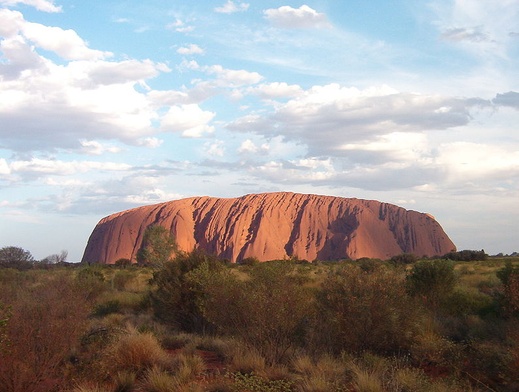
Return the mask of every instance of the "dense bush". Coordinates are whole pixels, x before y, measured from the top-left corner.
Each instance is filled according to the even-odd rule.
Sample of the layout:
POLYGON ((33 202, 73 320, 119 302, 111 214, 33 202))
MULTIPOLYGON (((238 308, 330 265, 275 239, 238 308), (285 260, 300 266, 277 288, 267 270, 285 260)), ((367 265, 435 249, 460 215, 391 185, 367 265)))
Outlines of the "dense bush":
POLYGON ((419 258, 415 255, 410 253, 402 253, 404 254, 397 255, 390 258, 390 262, 396 264, 411 264, 415 263, 418 259, 419 258))
POLYGON ((496 273, 497 276, 503 284, 503 294, 501 300, 501 304, 504 315, 508 317, 515 316, 519 316, 519 267, 517 266, 513 267, 511 262, 507 262, 504 268, 503 268, 496 273))
POLYGON ((440 305, 454 290, 457 279, 454 270, 454 264, 447 260, 424 260, 416 263, 407 277, 407 284, 408 292, 413 296, 420 298, 427 306, 431 306, 434 309, 438 309, 440 305))
POLYGON ((310 316, 312 315, 312 298, 308 290, 302 285, 297 273, 297 267, 294 263, 280 262, 268 262, 254 265, 247 280, 243 281, 234 276, 229 270, 210 271, 207 263, 191 273, 190 279, 202 294, 198 305, 204 315, 221 333, 235 336, 256 349, 271 363, 282 362, 289 350, 302 344, 310 316))
POLYGON ((193 290, 193 284, 187 278, 188 273, 205 263, 211 268, 218 268, 221 263, 218 259, 201 251, 196 250, 189 253, 180 253, 171 261, 163 264, 161 268, 154 272, 151 282, 153 286, 151 294, 151 301, 155 316, 164 321, 184 331, 191 332, 202 332, 206 331, 212 327, 203 314, 198 306, 200 293, 193 290))
POLYGON ((443 258, 448 259, 455 261, 483 261, 488 259, 488 255, 486 254, 484 250, 476 251, 478 250, 461 250, 463 251, 450 252, 444 255, 443 258))
POLYGON ((319 310, 316 326, 320 332, 328 334, 328 345, 332 345, 331 349, 336 352, 342 351, 355 352, 372 351, 382 353, 396 352, 409 347, 417 331, 419 318, 413 300, 407 295, 403 274, 385 267, 380 267, 368 272, 356 267, 346 266, 330 274, 324 282, 317 296, 319 310), (326 325, 321 325, 321 320, 326 320, 326 325))
POLYGON ((0 350, 0 391, 24 392, 37 391, 44 382, 50 390, 62 381, 64 364, 78 340, 86 325, 89 309, 85 297, 75 282, 67 277, 57 274, 48 280, 37 285, 26 285, 21 289, 13 290, 2 285, 0 292, 0 300, 11 307, 12 313, 7 326, 6 333, 9 344, 6 350, 0 350))

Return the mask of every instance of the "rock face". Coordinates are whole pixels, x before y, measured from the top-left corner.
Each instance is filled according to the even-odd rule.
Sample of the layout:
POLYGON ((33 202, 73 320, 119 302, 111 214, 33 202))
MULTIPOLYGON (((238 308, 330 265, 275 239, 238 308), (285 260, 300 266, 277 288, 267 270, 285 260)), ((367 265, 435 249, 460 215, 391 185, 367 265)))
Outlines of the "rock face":
POLYGON ((175 237, 180 249, 190 251, 196 247, 234 262, 253 256, 262 261, 295 257, 308 260, 335 260, 348 258, 355 259, 363 257, 386 259, 402 253, 412 253, 418 256, 442 255, 456 249, 454 245, 438 223, 431 215, 408 210, 397 206, 377 201, 314 195, 287 193, 252 194, 237 198, 194 197, 141 207, 113 214, 102 219, 91 234, 83 256, 82 262, 112 263, 121 258, 127 258, 135 262, 146 228, 151 225, 160 225, 170 230, 175 237))

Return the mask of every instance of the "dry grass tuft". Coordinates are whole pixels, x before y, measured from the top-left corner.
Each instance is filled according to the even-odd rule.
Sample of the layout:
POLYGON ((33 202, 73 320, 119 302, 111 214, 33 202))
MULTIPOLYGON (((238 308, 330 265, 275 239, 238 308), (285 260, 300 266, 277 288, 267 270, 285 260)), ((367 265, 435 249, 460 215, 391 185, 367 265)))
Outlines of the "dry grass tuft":
POLYGON ((146 371, 144 375, 143 379, 141 383, 141 388, 148 392, 175 392, 179 391, 180 383, 178 379, 162 369, 156 366, 153 366, 146 371))
POLYGON ((168 354, 161 346, 157 338, 149 332, 141 333, 129 326, 126 334, 122 336, 112 345, 109 357, 109 366, 116 371, 132 371, 138 373, 155 366, 165 368, 170 361, 168 354))
POLYGON ((193 380, 199 375, 204 372, 206 368, 205 364, 203 360, 199 355, 193 354, 188 354, 182 353, 175 358, 174 365, 176 369, 176 375, 179 381, 183 383, 193 380))
POLYGON ((114 378, 114 382, 115 386, 114 388, 114 392, 132 392, 134 389, 137 377, 135 373, 130 371, 121 371, 116 374, 114 378))
POLYGON ((264 374, 266 367, 266 360, 258 351, 253 348, 249 348, 242 345, 238 345, 233 348, 230 361, 229 370, 233 372, 238 372, 246 374, 254 372, 256 374, 264 374))

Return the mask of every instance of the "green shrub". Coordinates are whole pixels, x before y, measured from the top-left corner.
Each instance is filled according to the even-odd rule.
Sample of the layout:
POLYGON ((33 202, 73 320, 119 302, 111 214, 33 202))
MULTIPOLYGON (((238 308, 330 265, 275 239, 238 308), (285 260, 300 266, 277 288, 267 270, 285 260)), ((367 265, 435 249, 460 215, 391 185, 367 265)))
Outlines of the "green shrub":
POLYGON ((116 260, 114 264, 117 267, 121 268, 125 268, 131 266, 132 264, 131 260, 127 258, 121 258, 117 260, 116 260))
POLYGON ((207 321, 199 307, 200 297, 201 293, 195 288, 193 282, 187 280, 188 273, 205 263, 212 269, 218 269, 222 265, 217 258, 208 255, 198 250, 188 253, 180 253, 170 262, 166 263, 154 273, 151 282, 154 287, 150 294, 151 301, 155 316, 161 320, 183 331, 190 332, 203 332, 211 330, 211 324, 207 321))
POLYGON ((98 304, 94 307, 93 316, 98 317, 103 317, 109 314, 116 313, 120 312, 121 307, 121 303, 117 300, 111 300, 106 302, 98 304))
POLYGON ((490 313, 493 309, 493 298, 476 290, 471 290, 464 288, 454 289, 449 296, 445 298, 443 307, 448 313, 456 316, 477 315, 484 315, 490 313))
POLYGON ((76 277, 77 282, 82 289, 85 293, 88 300, 94 300, 102 293, 108 289, 108 287, 105 282, 105 277, 100 267, 92 267, 88 266, 80 269, 76 277))
POLYGON ((327 345, 335 352, 347 351, 360 352, 367 350, 383 353, 387 353, 405 349, 411 344, 419 326, 419 316, 413 301, 406 293, 403 274, 384 267, 378 268, 372 272, 365 272, 359 268, 346 266, 329 275, 317 295, 319 310, 314 328, 316 332, 317 346, 322 350, 321 344, 327 345), (322 325, 322 320, 327 320, 326 324, 322 325))
POLYGON ((454 271, 454 267, 453 263, 447 260, 424 260, 416 263, 411 272, 407 277, 407 285, 408 291, 411 295, 419 298, 428 306, 434 309, 438 309, 441 303, 453 292, 457 279, 454 271))
POLYGON ((418 257, 416 255, 408 253, 405 253, 391 257, 390 262, 394 264, 412 264, 418 261, 418 257))
POLYGON ((240 264, 243 265, 252 266, 257 264, 260 262, 258 258, 254 257, 247 257, 240 261, 240 264))
POLYGON ((457 261, 484 261, 488 259, 488 255, 486 254, 484 250, 479 251, 473 250, 463 250, 461 251, 449 252, 443 256, 443 258, 452 260, 457 261))
POLYGON ((296 273, 297 265, 290 263, 273 262, 257 264, 250 269, 248 279, 240 280, 227 269, 211 271, 208 264, 204 264, 190 274, 190 280, 200 293, 198 305, 207 320, 214 324, 219 332, 236 336, 248 345, 257 349, 266 359, 268 363, 276 363, 282 361, 291 349, 303 343, 305 331, 305 322, 309 319, 312 312, 312 297, 309 291, 301 285, 296 273))
POLYGON ((122 291, 125 290, 128 283, 134 278, 134 274, 131 272, 124 270, 120 270, 122 271, 117 271, 112 278, 112 283, 114 289, 122 291))

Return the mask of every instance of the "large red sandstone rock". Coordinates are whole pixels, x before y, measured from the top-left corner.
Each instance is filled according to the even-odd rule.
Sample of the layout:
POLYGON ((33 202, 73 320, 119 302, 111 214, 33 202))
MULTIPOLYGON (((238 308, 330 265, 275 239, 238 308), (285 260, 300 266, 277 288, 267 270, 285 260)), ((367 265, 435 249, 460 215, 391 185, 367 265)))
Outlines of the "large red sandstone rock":
POLYGON ((141 207, 113 214, 102 219, 95 228, 89 239, 82 261, 87 262, 113 263, 122 257, 135 261, 147 226, 157 224, 168 228, 175 237, 181 250, 190 251, 198 247, 212 254, 235 261, 251 256, 257 257, 260 261, 289 258, 296 255, 299 259, 317 260, 357 259, 363 257, 386 259, 402 253, 412 253, 418 256, 441 255, 454 250, 455 246, 438 223, 431 215, 409 210, 393 205, 376 201, 314 195, 287 193, 250 194, 239 198, 194 197, 141 207))

